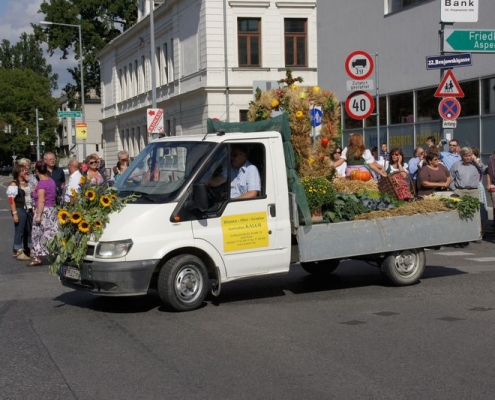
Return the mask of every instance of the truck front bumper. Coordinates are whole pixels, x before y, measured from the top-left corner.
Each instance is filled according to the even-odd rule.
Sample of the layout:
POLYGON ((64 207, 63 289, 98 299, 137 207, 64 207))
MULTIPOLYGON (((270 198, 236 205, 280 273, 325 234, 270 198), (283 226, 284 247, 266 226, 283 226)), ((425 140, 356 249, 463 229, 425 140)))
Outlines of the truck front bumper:
POLYGON ((63 285, 70 288, 78 290, 88 291, 98 295, 109 296, 128 296, 143 295, 147 293, 153 272, 159 260, 139 260, 141 261, 121 262, 84 262, 80 270, 80 279, 69 278, 65 276, 66 266, 62 266, 59 275, 60 280, 63 285))

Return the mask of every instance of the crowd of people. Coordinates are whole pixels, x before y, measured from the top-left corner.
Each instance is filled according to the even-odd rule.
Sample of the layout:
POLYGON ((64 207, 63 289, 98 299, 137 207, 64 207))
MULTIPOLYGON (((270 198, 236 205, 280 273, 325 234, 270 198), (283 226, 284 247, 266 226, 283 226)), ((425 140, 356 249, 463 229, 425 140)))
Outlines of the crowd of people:
MULTIPOLYGON (((56 234, 58 227, 57 210, 56 206, 75 202, 74 195, 80 190, 81 177, 84 176, 94 184, 108 186, 108 182, 105 172, 105 162, 95 153, 90 155, 81 163, 76 159, 71 159, 67 166, 69 174, 67 181, 64 169, 56 165, 56 155, 51 152, 45 152, 41 160, 32 163, 29 159, 24 158, 17 160, 12 172, 13 179, 7 188, 7 195, 14 225, 13 258, 22 261, 30 261, 26 266, 33 267, 42 265, 45 257, 49 254, 45 244, 56 234)), ((123 151, 118 153, 120 168, 125 163, 129 166, 129 157, 127 152, 123 151)))
POLYGON ((487 190, 495 201, 495 153, 491 156, 487 166, 481 162, 479 149, 474 147, 461 147, 459 141, 455 139, 437 144, 433 135, 426 139, 427 149, 420 146, 416 147, 412 158, 406 164, 402 148, 392 148, 389 152, 386 143, 382 143, 379 152, 377 146, 370 150, 365 149, 362 134, 351 134, 348 146, 343 149, 337 147, 333 153, 332 158, 337 176, 349 176, 354 169, 368 170, 377 181, 391 174, 400 174, 407 182, 411 189, 412 197, 423 197, 434 193, 446 196, 456 195, 461 196, 467 195, 479 199, 481 203, 481 236, 485 235, 486 221, 488 220, 486 191, 482 180, 486 178, 487 190), (448 151, 440 151, 441 146, 448 143, 448 151))

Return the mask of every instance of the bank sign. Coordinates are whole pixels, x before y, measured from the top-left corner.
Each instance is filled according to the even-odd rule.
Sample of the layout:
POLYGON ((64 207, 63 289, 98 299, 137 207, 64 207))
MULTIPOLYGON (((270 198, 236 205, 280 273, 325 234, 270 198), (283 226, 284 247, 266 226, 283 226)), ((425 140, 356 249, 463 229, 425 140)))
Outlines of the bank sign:
POLYGON ((449 22, 453 23, 458 22, 478 22, 478 10, 479 0, 441 0, 441 22, 449 22))

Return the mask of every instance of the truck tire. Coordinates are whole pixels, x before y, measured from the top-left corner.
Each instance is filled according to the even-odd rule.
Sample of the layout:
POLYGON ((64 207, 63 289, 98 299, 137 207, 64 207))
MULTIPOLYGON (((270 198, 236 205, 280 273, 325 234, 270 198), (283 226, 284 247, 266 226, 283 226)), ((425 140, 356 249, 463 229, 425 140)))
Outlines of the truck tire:
POLYGON ((300 263, 303 269, 307 272, 311 274, 322 275, 328 275, 335 271, 339 265, 341 259, 331 259, 329 260, 325 260, 310 262, 302 262, 300 263))
POLYGON ((169 309, 176 311, 189 311, 199 308, 203 302, 208 292, 209 280, 206 268, 202 260, 195 256, 194 255, 179 255, 169 260, 161 269, 159 274, 157 287, 159 296, 164 306, 169 309))
POLYGON ((414 284, 418 282, 422 276, 425 270, 425 254, 423 249, 409 249, 411 250, 396 251, 386 256, 380 267, 381 272, 394 284, 398 286, 405 286, 414 284))

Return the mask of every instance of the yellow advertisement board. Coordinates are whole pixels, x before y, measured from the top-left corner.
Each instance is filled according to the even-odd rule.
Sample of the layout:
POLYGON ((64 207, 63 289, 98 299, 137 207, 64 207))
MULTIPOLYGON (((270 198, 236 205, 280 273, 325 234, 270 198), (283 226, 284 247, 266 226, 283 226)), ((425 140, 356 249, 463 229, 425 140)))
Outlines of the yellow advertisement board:
POLYGON ((87 123, 76 123, 76 139, 80 139, 83 140, 87 139, 88 132, 87 127, 87 123))
POLYGON ((221 217, 224 247, 224 252, 240 251, 245 250, 265 247, 269 247, 269 242, 267 216, 267 212, 256 212, 258 213, 241 214, 230 216, 221 217))

